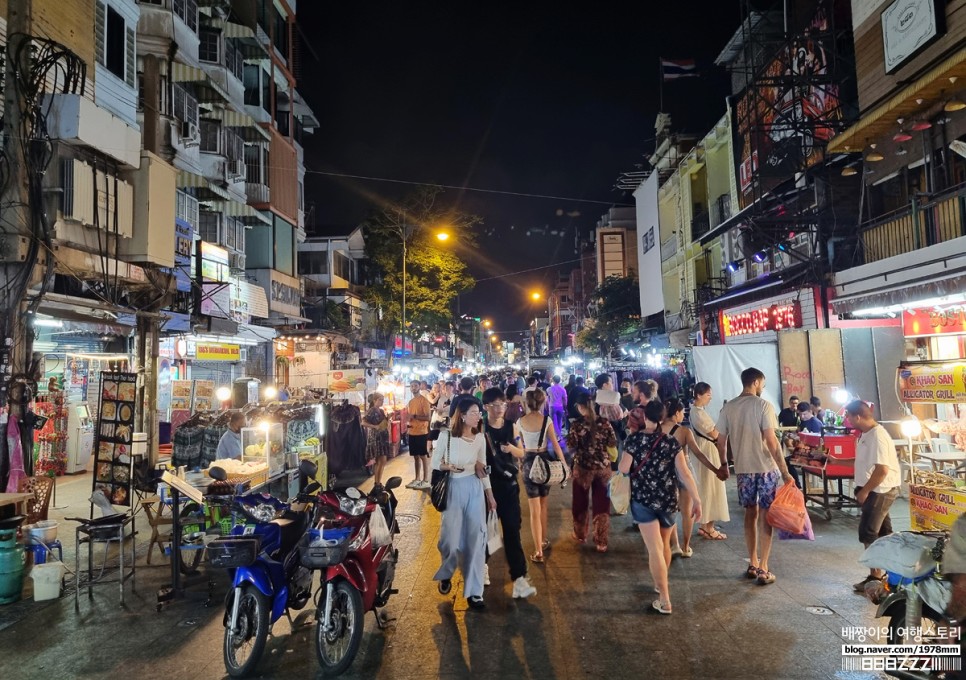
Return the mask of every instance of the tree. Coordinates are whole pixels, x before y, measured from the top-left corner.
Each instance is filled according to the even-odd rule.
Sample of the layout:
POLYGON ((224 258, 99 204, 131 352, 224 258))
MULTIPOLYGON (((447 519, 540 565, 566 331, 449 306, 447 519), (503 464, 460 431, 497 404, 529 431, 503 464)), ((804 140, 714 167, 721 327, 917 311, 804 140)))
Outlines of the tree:
POLYGON ((362 223, 367 256, 372 266, 373 279, 367 288, 366 300, 370 306, 378 311, 373 329, 376 340, 384 343, 390 350, 393 336, 400 331, 402 318, 402 237, 407 236, 406 316, 408 337, 416 336, 416 330, 431 332, 448 331, 452 322, 451 305, 456 296, 472 289, 476 283, 457 253, 472 250, 476 244, 472 228, 483 221, 479 217, 448 208, 441 201, 442 187, 423 187, 407 197, 397 206, 389 207, 362 223), (452 236, 445 244, 436 238, 436 229, 444 228, 452 236))
POLYGON ((608 358, 619 343, 622 334, 636 327, 640 322, 641 313, 639 287, 637 277, 632 275, 627 277, 611 276, 604 280, 591 294, 591 299, 595 301, 589 320, 575 338, 577 344, 585 349, 598 352, 601 357, 608 358))

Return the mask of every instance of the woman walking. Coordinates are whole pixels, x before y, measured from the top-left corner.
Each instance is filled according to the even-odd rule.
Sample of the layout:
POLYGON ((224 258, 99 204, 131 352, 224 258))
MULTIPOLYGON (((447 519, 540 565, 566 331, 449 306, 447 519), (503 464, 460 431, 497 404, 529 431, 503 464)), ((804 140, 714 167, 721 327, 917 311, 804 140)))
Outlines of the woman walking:
POLYGON ((547 442, 551 443, 555 453, 556 459, 566 464, 554 427, 548 416, 542 412, 547 397, 542 390, 536 389, 527 392, 527 414, 521 418, 518 423, 524 446, 525 454, 522 472, 528 500, 531 531, 536 551, 529 557, 533 563, 543 563, 546 551, 550 549, 551 544, 548 538, 548 519, 547 500, 550 490, 550 484, 536 484, 529 479, 534 460, 538 457, 548 460, 547 442))
POLYGON ((677 510, 677 480, 680 479, 692 496, 692 516, 696 518, 701 515, 701 506, 695 483, 680 445, 676 439, 665 434, 660 425, 665 415, 665 406, 657 401, 650 401, 645 408, 645 427, 627 438, 618 471, 631 477, 631 511, 647 548, 649 567, 659 598, 652 603, 652 607, 661 614, 670 615, 672 611, 668 581, 668 570, 671 560, 670 536, 674 525, 674 514, 677 510))
POLYGON ((391 449, 388 418, 383 410, 384 397, 381 393, 375 392, 368 396, 368 408, 362 420, 362 425, 367 431, 366 454, 367 463, 373 463, 374 485, 381 485, 381 476, 391 449))
POLYGON ((568 450, 574 453, 572 512, 574 524, 573 539, 582 544, 587 538, 589 514, 592 515, 594 541, 598 552, 606 552, 608 546, 610 502, 608 492, 608 483, 612 475, 609 449, 617 447, 617 437, 607 417, 596 415, 592 401, 588 393, 576 393, 575 406, 580 417, 572 422, 567 441, 568 450))
POLYGON ((481 410, 474 400, 463 400, 458 405, 448 431, 441 433, 431 462, 434 470, 450 471, 446 507, 442 514, 442 523, 438 549, 441 555, 441 566, 434 576, 441 594, 448 595, 452 586, 451 579, 458 565, 464 577, 464 594, 470 607, 477 610, 484 607, 483 595, 486 535, 486 512, 497 510, 489 478, 486 474, 486 449, 484 437, 481 433, 481 410))
MULTIPOLYGON (((683 451, 690 451, 697 460, 699 469, 708 470, 715 474, 718 470, 700 449, 691 430, 681 424, 684 418, 684 404, 680 399, 672 398, 665 403, 666 409, 665 417, 662 423, 662 431, 677 440, 683 451)), ((695 520, 691 515, 693 498, 685 486, 678 479, 678 504, 681 511, 681 518, 683 537, 679 543, 676 526, 671 536, 672 554, 688 558, 694 554, 690 544, 695 520)), ((685 454, 691 474, 695 477, 694 466, 690 458, 685 454)))
POLYGON ((698 532, 705 540, 723 540, 728 537, 715 527, 715 522, 726 522, 730 521, 726 488, 727 468, 720 457, 716 444, 719 435, 714 420, 705 410, 712 397, 712 388, 708 383, 700 382, 694 386, 695 399, 690 414, 690 423, 698 446, 705 457, 716 469, 712 472, 703 465, 697 468, 696 480, 699 493, 703 503, 703 512, 698 532))

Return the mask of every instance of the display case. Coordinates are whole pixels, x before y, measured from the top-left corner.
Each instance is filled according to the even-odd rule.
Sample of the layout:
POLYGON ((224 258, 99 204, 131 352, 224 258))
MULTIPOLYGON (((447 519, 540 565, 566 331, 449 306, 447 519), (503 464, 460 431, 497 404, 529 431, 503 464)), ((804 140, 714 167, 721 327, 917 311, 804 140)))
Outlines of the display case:
POLYGON ((243 457, 243 462, 263 462, 268 464, 270 476, 283 472, 285 466, 284 433, 284 426, 280 423, 264 423, 253 427, 242 428, 241 433, 243 457))

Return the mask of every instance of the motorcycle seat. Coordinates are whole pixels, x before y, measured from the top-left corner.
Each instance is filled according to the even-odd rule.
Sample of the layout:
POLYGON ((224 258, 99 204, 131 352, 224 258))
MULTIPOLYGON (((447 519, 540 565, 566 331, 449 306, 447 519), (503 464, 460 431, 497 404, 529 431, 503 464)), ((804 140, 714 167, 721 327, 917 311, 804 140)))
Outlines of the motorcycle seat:
POLYGON ((286 555, 296 546, 308 527, 309 517, 302 513, 298 518, 281 518, 271 521, 279 527, 280 534, 279 555, 286 555))

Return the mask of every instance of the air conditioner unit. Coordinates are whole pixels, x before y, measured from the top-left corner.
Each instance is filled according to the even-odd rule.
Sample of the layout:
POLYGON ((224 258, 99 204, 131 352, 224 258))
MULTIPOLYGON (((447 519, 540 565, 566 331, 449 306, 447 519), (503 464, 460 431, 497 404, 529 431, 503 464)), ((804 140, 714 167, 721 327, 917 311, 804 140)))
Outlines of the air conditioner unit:
POLYGON ((244 270, 246 263, 246 257, 244 254, 232 253, 229 256, 229 265, 231 269, 236 270, 244 270))
POLYGON ((200 135, 198 126, 196 123, 188 121, 181 121, 180 136, 182 140, 200 142, 200 135))
POLYGON ((230 177, 243 178, 246 176, 246 165, 244 160, 236 160, 234 161, 230 161, 228 165, 228 173, 230 177))

